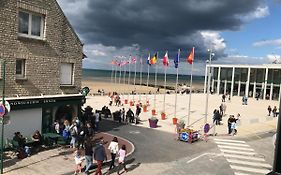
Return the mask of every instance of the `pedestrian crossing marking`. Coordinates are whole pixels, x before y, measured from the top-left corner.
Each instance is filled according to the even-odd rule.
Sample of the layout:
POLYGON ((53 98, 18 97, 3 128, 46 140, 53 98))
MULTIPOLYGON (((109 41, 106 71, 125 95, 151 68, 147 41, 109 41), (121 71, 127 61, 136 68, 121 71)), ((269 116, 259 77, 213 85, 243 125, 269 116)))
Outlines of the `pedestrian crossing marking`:
POLYGON ((231 168, 235 170, 242 171, 250 172, 255 173, 259 173, 264 175, 265 174, 269 173, 271 171, 266 169, 252 168, 242 166, 230 165, 231 168))
POLYGON ((221 149, 222 152, 229 153, 240 154, 244 155, 242 154, 247 155, 252 155, 252 156, 256 154, 255 152, 249 152, 237 151, 229 150, 221 149))
POLYGON ((271 165, 264 163, 254 162, 244 161, 232 159, 227 159, 228 162, 236 164, 240 164, 254 166, 261 167, 270 168, 268 169, 272 168, 271 165))
POLYGON ((226 145, 235 146, 247 147, 251 147, 249 145, 245 144, 235 143, 221 142, 215 142, 218 144, 226 145))
POLYGON ((227 149, 231 149, 234 150, 232 149, 237 150, 249 151, 253 151, 254 153, 254 149, 250 148, 243 148, 230 146, 218 145, 219 148, 227 149))
POLYGON ((216 141, 230 142, 237 143, 247 143, 244 141, 238 140, 224 139, 213 139, 216 141))
POLYGON ((237 172, 233 173, 236 175, 251 175, 249 174, 237 172))
POLYGON ((262 158, 252 157, 240 155, 227 154, 223 154, 224 156, 224 157, 228 158, 232 158, 243 159, 257 161, 261 161, 265 162, 266 161, 262 158))
POLYGON ((264 158, 258 157, 254 157, 255 153, 256 154, 254 149, 253 149, 248 145, 247 145, 245 141, 238 140, 220 139, 214 139, 215 143, 219 146, 218 147, 223 154, 223 155, 229 163, 231 168, 234 170, 234 174, 236 175, 240 175, 265 174, 269 173, 272 167, 270 164, 266 163, 264 158))

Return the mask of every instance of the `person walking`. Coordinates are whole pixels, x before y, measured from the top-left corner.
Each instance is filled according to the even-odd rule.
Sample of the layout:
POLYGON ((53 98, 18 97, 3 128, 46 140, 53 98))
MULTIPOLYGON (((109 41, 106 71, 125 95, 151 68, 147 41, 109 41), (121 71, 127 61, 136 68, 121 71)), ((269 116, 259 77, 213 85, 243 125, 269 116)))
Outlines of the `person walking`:
POLYGON ((136 115, 135 124, 138 124, 140 119, 139 118, 140 112, 141 114, 141 109, 140 105, 137 105, 136 108, 136 115))
POLYGON ((99 130, 100 114, 96 109, 95 116, 95 131, 98 132, 99 130))
POLYGON ((123 107, 121 112, 122 120, 124 123, 125 121, 125 109, 123 107))
POLYGON ((272 109, 270 105, 269 105, 267 109, 268 111, 268 116, 270 116, 271 115, 272 109))
POLYGON ((79 149, 77 148, 75 152, 74 153, 75 157, 74 155, 75 165, 76 165, 74 174, 76 174, 74 175, 78 174, 82 172, 82 163, 84 159, 85 158, 81 156, 81 153, 79 149))
POLYGON ((95 172, 95 175, 102 175, 102 170, 101 172, 103 161, 107 160, 107 158, 104 146, 102 145, 104 144, 103 140, 100 140, 99 143, 96 144, 94 151, 94 158, 97 162, 97 168, 95 172))
POLYGON ((127 112, 127 118, 128 118, 130 123, 134 123, 134 115, 133 111, 129 108, 129 110, 127 112))
POLYGON ((128 171, 126 167, 125 161, 126 153, 126 145, 122 145, 121 149, 118 151, 118 156, 119 156, 118 160, 119 166, 118 164, 117 174, 120 175, 120 173, 119 173, 122 168, 123 170, 124 168, 125 172, 129 172, 128 171))
POLYGON ((233 120, 234 120, 234 116, 232 115, 230 115, 228 119, 228 134, 231 134, 232 132, 232 126, 231 128, 232 124, 233 120))
POLYGON ((93 165, 93 144, 92 146, 90 138, 87 138, 85 141, 84 145, 85 147, 85 157, 86 163, 85 168, 85 172, 87 175, 91 174, 89 172, 89 170, 93 165))
POLYGON ((222 102, 225 102, 226 95, 224 93, 222 96, 222 102))
POLYGON ((118 141, 117 137, 114 137, 112 141, 110 143, 108 147, 108 148, 110 151, 111 155, 111 159, 110 166, 108 172, 113 168, 115 167, 115 161, 116 155, 119 149, 118 145, 118 141))
POLYGON ((74 120, 73 123, 70 127, 69 129, 71 137, 70 146, 70 147, 75 148, 76 143, 77 139, 78 131, 77 124, 74 120))
POLYGON ((275 105, 272 111, 273 115, 273 117, 277 117, 277 107, 275 105))

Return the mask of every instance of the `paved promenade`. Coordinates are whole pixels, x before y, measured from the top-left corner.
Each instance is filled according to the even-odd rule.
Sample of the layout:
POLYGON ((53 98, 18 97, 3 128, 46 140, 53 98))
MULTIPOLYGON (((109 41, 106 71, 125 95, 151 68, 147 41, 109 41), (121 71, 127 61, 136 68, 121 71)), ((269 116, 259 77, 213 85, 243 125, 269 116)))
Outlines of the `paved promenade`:
MULTIPOLYGON (((257 100, 249 97, 248 105, 242 105, 242 97, 233 97, 230 101, 226 100, 226 115, 222 118, 223 125, 216 125, 215 132, 219 136, 225 136, 227 133, 227 120, 230 114, 236 116, 239 112, 241 119, 239 123, 237 136, 249 136, 256 135, 256 133, 261 133, 276 130, 277 118, 268 115, 267 108, 269 105, 273 108, 275 106, 279 107, 279 101, 257 100)), ((159 120, 157 130, 174 133, 175 131, 175 127, 172 123, 172 118, 176 116, 179 120, 183 120, 188 126, 188 120, 189 94, 178 94, 177 96, 176 115, 175 112, 175 94, 166 94, 165 111, 167 115, 166 120, 161 120, 160 114, 164 108, 163 104, 164 94, 155 95, 155 107, 157 114, 156 116, 159 120)), ((192 94, 191 101, 189 125, 196 130, 202 130, 205 120, 206 94, 192 94)), ((124 99, 139 101, 140 100, 143 104, 148 99, 150 104, 148 108, 148 112, 142 112, 140 116, 141 120, 143 121, 140 127, 149 127, 148 118, 152 117, 151 111, 154 107, 154 95, 138 95, 132 96, 125 95, 121 97, 124 103, 124 99)), ((214 109, 218 109, 221 104, 221 96, 215 95, 209 95, 208 112, 207 119, 208 123, 212 123, 213 113, 214 109)), ((109 98, 106 96, 93 96, 87 97, 87 102, 85 106, 89 105, 96 109, 101 109, 104 105, 109 103, 109 98)), ((131 108, 135 113, 135 106, 130 106, 124 104, 124 106, 117 107, 118 106, 110 106, 111 112, 121 109, 123 107, 126 109, 131 108)), ((210 134, 214 134, 214 130, 212 127, 210 134)))
MULTIPOLYGON (((216 127, 217 137, 209 137, 210 142, 198 142, 188 146, 183 146, 187 143, 175 141, 175 127, 172 123, 172 118, 175 116, 174 111, 174 100, 175 96, 172 94, 166 96, 166 106, 167 120, 161 120, 160 113, 163 109, 163 95, 157 95, 155 105, 157 113, 157 118, 159 118, 158 127, 154 129, 149 129, 148 119, 151 115, 151 110, 153 107, 154 95, 146 96, 130 96, 129 98, 137 100, 139 99, 143 102, 148 98, 150 103, 149 112, 142 112, 140 116, 142 122, 138 125, 126 125, 104 120, 101 126, 104 132, 113 134, 118 136, 119 140, 123 137, 129 140, 135 145, 131 146, 130 150, 134 151, 128 159, 128 166, 129 170, 128 175, 156 175, 160 174, 171 175, 177 174, 182 175, 186 174, 187 170, 194 174, 215 174, 213 167, 219 167, 219 174, 229 173, 234 174, 224 159, 221 154, 213 139, 225 139, 258 140, 263 139, 263 133, 276 130, 277 119, 267 115, 267 109, 268 105, 275 106, 279 106, 278 101, 272 101, 249 99, 248 105, 242 105, 241 97, 235 97, 226 103, 227 107, 226 112, 226 116, 222 118, 224 124, 216 127), (227 135, 227 127, 226 122, 229 114, 235 115, 241 113, 241 121, 238 130, 237 136, 231 136, 227 135), (194 160, 203 155, 205 159, 199 159, 189 164, 186 164, 194 160), (195 167, 200 168, 197 171, 195 167)), ((15 175, 19 174, 24 175, 40 175, 48 174, 69 175, 74 173, 74 163, 72 150, 60 147, 44 151, 22 160, 14 159, 6 159, 4 166, 4 174, 15 175)), ((190 123, 194 129, 200 130, 204 124, 205 114, 205 94, 193 94, 192 97, 190 123)), ((188 107, 189 95, 178 95, 176 118, 188 122, 188 107)), ((85 106, 89 105, 96 109, 100 109, 109 102, 108 96, 91 96, 87 98, 85 106)), ((272 145, 267 139, 266 144, 261 144, 258 141, 253 147, 257 152, 264 151, 269 164, 272 160, 272 145), (267 144, 266 148, 258 148, 261 146, 267 144), (267 147, 270 151, 266 150, 267 147)), ((210 95, 208 113, 208 122, 212 123, 212 116, 213 110, 218 108, 221 103, 221 97, 216 95, 210 95)), ((135 106, 124 105, 119 107, 115 106, 110 107, 112 112, 123 107, 127 110, 130 107, 135 112, 135 106)), ((110 141, 113 137, 102 133, 106 141, 110 141)), ((107 171, 108 167, 104 165, 103 172, 107 171)), ((214 133, 212 128, 209 133, 214 133)), ((114 170, 111 174, 117 174, 114 170)), ((128 99, 128 96, 123 97, 128 99)))

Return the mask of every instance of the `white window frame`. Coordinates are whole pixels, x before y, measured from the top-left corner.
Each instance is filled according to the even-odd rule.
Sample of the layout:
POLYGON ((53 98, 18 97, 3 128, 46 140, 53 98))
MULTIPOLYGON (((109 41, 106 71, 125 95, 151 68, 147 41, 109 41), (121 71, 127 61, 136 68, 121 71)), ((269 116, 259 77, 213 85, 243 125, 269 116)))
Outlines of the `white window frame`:
POLYGON ((72 63, 62 62, 60 68, 60 86, 73 86, 74 84, 74 63, 72 63), (68 71, 70 70, 65 70, 69 72, 70 72, 70 75, 63 75, 64 71, 64 70, 62 70, 65 65, 69 66, 70 65, 71 65, 70 69, 72 70, 68 71), (62 79, 66 76, 67 76, 67 77, 69 80, 62 79), (70 76, 72 77, 69 77, 70 76))
MULTIPOLYGON (((15 75, 16 73, 16 78, 19 79, 27 78, 26 77, 26 60, 24 59, 16 59, 16 63, 18 61, 22 61, 21 64, 21 74, 17 74, 16 69, 15 72, 16 72, 15 75)), ((17 66, 17 63, 16 64, 17 66)), ((16 68, 17 70, 17 67, 16 68)))
POLYGON ((20 27, 19 20, 19 14, 20 12, 27 13, 29 15, 28 28, 28 34, 20 33, 18 29, 18 36, 31 38, 36 39, 38 39, 43 40, 45 36, 45 29, 44 31, 45 25, 45 16, 40 14, 30 12, 22 10, 19 10, 18 13, 18 28, 20 27), (31 32, 32 26, 32 16, 40 16, 41 18, 40 32, 40 36, 32 35, 32 30, 31 32))

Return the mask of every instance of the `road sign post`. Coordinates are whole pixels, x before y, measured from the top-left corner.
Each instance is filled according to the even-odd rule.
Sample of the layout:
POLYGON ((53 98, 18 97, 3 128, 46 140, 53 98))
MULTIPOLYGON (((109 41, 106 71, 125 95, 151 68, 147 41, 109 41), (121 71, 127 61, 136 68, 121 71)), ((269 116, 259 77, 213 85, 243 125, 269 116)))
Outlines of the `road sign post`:
POLYGON ((267 175, 280 175, 281 173, 281 165, 280 167, 281 163, 281 111, 280 113, 281 105, 281 100, 280 98, 279 110, 279 114, 277 128, 276 138, 275 145, 275 153, 274 157, 273 168, 272 172, 271 172, 267 175))
MULTIPOLYGON (((4 108, 5 113, 6 113, 5 102, 5 84, 6 72, 5 68, 6 70, 6 62, 4 61, 2 65, 2 69, 3 67, 2 71, 3 75, 2 86, 3 90, 2 88, 2 104, 4 108)), ((5 122, 1 122, 1 164, 0 171, 2 175, 3 173, 3 161, 4 157, 3 155, 4 149, 3 151, 4 147, 3 143, 4 141, 4 123, 5 122)), ((5 114, 2 116, 5 117, 5 114)), ((2 120, 3 121, 3 117, 2 120)))

